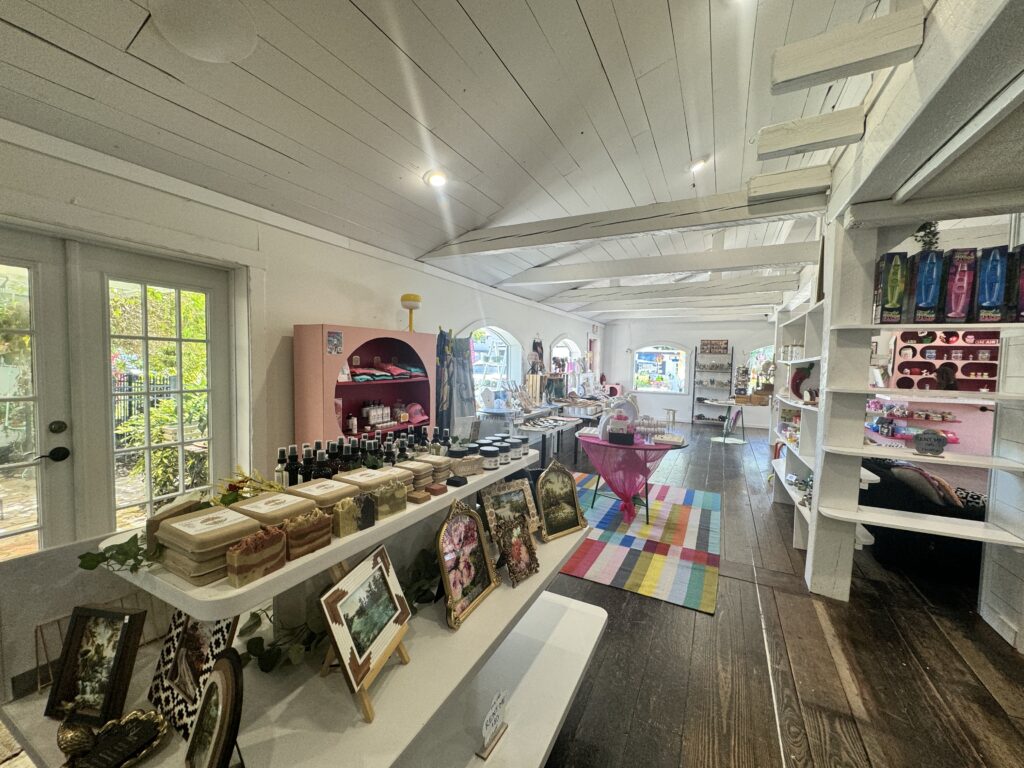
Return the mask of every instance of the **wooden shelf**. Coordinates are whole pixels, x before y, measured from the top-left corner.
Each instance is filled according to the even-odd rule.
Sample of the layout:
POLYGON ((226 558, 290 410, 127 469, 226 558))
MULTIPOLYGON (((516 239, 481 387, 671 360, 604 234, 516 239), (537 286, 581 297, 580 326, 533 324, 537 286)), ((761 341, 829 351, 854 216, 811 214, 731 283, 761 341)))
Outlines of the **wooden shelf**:
MULTIPOLYGON (((118 570, 117 575, 195 618, 206 621, 240 615, 267 604, 276 596, 324 571, 343 560, 356 556, 382 543, 395 534, 450 507, 454 500, 470 496, 518 470, 527 468, 539 460, 539 452, 531 450, 527 456, 502 467, 470 478, 465 486, 455 488, 422 504, 409 504, 405 511, 380 520, 373 526, 342 538, 334 538, 328 546, 288 563, 278 571, 241 587, 232 587, 225 578, 204 586, 195 586, 171 573, 160 565, 132 573, 118 570)), ((127 539, 139 530, 131 528, 103 541, 100 548, 127 539)))
POLYGON ((824 450, 829 453, 844 455, 909 461, 915 463, 930 463, 951 466, 960 466, 1020 473, 1024 471, 1024 464, 1000 457, 958 453, 946 453, 941 456, 930 456, 918 454, 909 449, 893 448, 876 445, 850 448, 830 445, 825 445, 824 450))
POLYGON ((824 516, 842 521, 977 541, 1015 546, 1024 546, 1024 540, 999 526, 983 521, 975 521, 873 507, 861 506, 854 512, 821 506, 818 511, 824 516))
POLYGON ((776 364, 783 364, 793 366, 798 366, 821 361, 821 355, 787 360, 777 360, 776 364))
POLYGON ((900 421, 915 422, 925 424, 939 425, 944 424, 957 424, 964 423, 960 420, 941 420, 891 416, 882 412, 866 409, 864 414, 879 417, 888 418, 895 421, 900 421))
POLYGON ((818 405, 816 404, 812 405, 803 403, 795 400, 792 400, 779 394, 775 394, 774 397, 780 402, 789 407, 816 412, 818 412, 818 405))
POLYGON ((859 387, 827 387, 827 392, 839 394, 860 394, 870 397, 888 398, 906 401, 971 404, 989 404, 1001 402, 1019 402, 1024 401, 1024 394, 1019 394, 1000 392, 982 392, 951 390, 930 390, 859 387))
POLYGON ((364 387, 371 386, 375 387, 397 385, 406 385, 416 383, 422 383, 429 386, 429 380, 425 377, 413 377, 401 379, 385 379, 365 381, 347 381, 337 382, 335 386, 339 388, 345 388, 364 387))
POLYGON ((783 459, 776 459, 771 462, 777 477, 776 482, 780 483, 790 497, 793 504, 807 522, 810 523, 810 509, 800 502, 802 495, 798 494, 797 490, 793 488, 785 482, 785 477, 786 473, 783 459))

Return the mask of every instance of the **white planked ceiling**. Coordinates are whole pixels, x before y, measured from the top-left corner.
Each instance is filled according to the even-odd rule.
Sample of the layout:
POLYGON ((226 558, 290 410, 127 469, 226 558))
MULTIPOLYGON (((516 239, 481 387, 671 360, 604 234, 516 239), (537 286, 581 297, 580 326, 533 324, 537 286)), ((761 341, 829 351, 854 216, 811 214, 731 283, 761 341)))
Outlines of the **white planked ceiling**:
MULTIPOLYGON (((871 83, 868 75, 773 98, 769 93, 770 58, 775 48, 878 13, 880 3, 848 0, 246 0, 261 37, 253 55, 238 64, 208 64, 189 59, 166 44, 148 18, 144 0, 4 0, 0 5, 0 116, 412 258, 468 230, 740 190, 749 176, 829 161, 830 150, 760 163, 753 140, 761 126, 859 104, 871 83), (427 187, 421 176, 433 167, 445 168, 452 180, 441 194, 427 187), (707 159, 704 169, 690 173, 696 159, 707 159)), ((712 232, 688 232, 478 257, 458 272, 493 285, 528 267, 708 250, 712 232)), ((723 233, 725 248, 802 241, 814 237, 814 222, 793 221, 732 228, 723 233)), ((507 289, 533 299, 561 291, 558 286, 516 286, 507 289)))

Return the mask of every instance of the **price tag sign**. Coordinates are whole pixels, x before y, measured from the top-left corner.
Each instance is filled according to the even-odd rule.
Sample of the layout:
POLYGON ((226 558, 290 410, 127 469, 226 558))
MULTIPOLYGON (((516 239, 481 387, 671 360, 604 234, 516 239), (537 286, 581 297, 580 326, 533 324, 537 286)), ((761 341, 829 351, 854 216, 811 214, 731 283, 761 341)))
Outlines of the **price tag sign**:
POLYGON ((494 697, 484 719, 482 728, 483 748, 478 755, 486 759, 495 744, 507 728, 505 721, 505 712, 508 695, 508 690, 500 690, 494 697))

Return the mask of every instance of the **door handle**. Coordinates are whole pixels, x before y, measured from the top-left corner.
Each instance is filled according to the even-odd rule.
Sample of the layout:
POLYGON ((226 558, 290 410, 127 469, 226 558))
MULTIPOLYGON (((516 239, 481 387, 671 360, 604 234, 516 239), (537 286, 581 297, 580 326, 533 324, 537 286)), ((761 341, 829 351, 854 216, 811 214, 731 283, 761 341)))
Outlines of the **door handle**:
POLYGON ((37 459, 49 459, 56 462, 62 462, 70 457, 71 451, 67 447, 59 446, 53 448, 46 454, 37 457, 37 459))

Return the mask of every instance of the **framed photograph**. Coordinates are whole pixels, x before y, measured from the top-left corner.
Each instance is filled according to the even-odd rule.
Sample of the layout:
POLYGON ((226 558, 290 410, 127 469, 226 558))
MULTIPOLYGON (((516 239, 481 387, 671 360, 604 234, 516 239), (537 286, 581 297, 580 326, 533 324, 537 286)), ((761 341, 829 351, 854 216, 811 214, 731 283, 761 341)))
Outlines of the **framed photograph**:
POLYGON ((186 753, 186 768, 228 768, 239 730, 242 706, 243 682, 241 658, 236 650, 229 648, 215 659, 204 689, 198 713, 186 753))
POLYGON ((145 620, 146 610, 109 610, 77 606, 73 611, 63 645, 58 669, 45 709, 45 716, 62 719, 73 710, 76 717, 84 722, 101 725, 121 717, 145 620))
POLYGON ((513 587, 539 570, 539 565, 529 523, 525 517, 520 514, 511 519, 500 520, 497 525, 495 539, 507 565, 510 581, 513 587))
POLYGON ((492 562, 486 551, 482 521, 478 515, 461 501, 454 501, 442 525, 437 537, 438 559, 441 566, 442 581, 446 595, 447 620, 450 627, 457 630, 464 620, 500 582, 492 562))
POLYGON ((188 740, 199 712, 203 691, 217 657, 232 646, 238 617, 206 622, 197 620, 179 610, 174 610, 148 695, 149 700, 184 738, 188 740))
POLYGON ((384 653, 409 619, 411 612, 395 571, 384 546, 381 546, 321 596, 320 601, 327 623, 330 636, 345 679, 353 693, 359 690, 376 662, 385 660, 384 653))
POLYGON ((531 531, 536 530, 540 525, 532 491, 526 478, 491 485, 481 492, 483 508, 493 537, 499 522, 503 520, 512 520, 521 515, 525 517, 531 531))
POLYGON ((586 527, 586 523, 579 505, 575 480, 571 472, 556 461, 552 461, 537 480, 537 492, 541 525, 540 532, 542 541, 547 542, 586 527))

